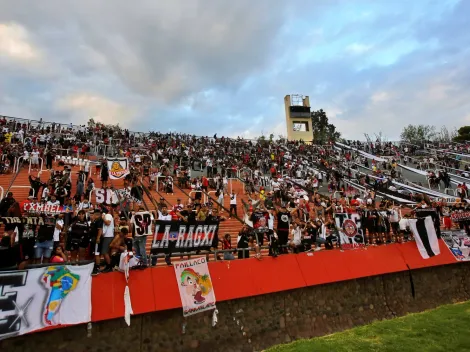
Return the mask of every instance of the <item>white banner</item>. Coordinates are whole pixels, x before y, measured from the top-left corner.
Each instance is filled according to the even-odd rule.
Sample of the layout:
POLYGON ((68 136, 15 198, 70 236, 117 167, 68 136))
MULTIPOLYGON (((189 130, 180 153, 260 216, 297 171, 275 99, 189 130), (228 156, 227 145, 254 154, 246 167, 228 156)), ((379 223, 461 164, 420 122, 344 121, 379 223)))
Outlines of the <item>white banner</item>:
POLYGON ((365 248, 365 240, 363 231, 361 228, 361 216, 357 213, 335 213, 335 221, 339 234, 339 240, 341 245, 341 249, 350 249, 365 248))
POLYGON ((89 322, 91 318, 91 290, 93 263, 83 266, 51 266, 43 268, 0 272, 0 340, 11 337, 24 334, 48 327, 59 325, 71 325, 89 322))
POLYGON ((130 191, 125 189, 112 189, 94 188, 96 203, 101 204, 101 203, 110 204, 117 204, 125 200, 134 202, 140 204, 141 202, 140 200, 130 195, 130 191))
POLYGON ((175 273, 177 282, 179 288, 180 296, 183 308, 183 316, 187 316, 216 308, 216 300, 209 270, 205 257, 193 259, 184 261, 174 264, 175 273))
POLYGON ((130 173, 128 159, 126 158, 109 158, 107 160, 110 179, 122 179, 130 173))
POLYGON ((465 231, 456 231, 450 232, 442 232, 441 237, 444 241, 452 253, 458 261, 470 261, 470 236, 466 235, 465 231))

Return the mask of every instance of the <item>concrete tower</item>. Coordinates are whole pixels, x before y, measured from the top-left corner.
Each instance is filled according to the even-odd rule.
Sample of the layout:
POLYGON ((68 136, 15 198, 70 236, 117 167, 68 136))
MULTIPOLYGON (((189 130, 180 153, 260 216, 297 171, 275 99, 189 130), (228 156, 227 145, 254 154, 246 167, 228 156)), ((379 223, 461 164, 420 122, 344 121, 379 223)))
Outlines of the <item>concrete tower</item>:
POLYGON ((305 142, 310 143, 313 139, 312 124, 310 108, 309 97, 296 94, 291 95, 286 95, 284 99, 287 131, 287 140, 299 140, 301 139, 305 142))

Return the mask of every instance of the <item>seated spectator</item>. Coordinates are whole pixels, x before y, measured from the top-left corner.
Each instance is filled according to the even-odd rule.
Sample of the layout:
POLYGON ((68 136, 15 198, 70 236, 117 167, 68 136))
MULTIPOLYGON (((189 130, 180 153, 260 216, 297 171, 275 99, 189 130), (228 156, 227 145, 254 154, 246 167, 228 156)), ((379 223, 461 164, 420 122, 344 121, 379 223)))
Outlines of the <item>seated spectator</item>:
POLYGON ((53 251, 53 253, 50 260, 51 263, 64 263, 66 260, 67 262, 67 257, 63 251, 61 246, 57 246, 53 251))
MULTIPOLYGON (((231 237, 229 233, 228 232, 220 242, 222 242, 222 250, 232 250, 231 239, 231 237)), ((234 256, 235 250, 231 251, 223 252, 223 259, 226 260, 234 260, 235 258, 234 256)))
POLYGON ((19 264, 20 262, 19 251, 19 247, 11 245, 11 238, 8 236, 3 236, 0 242, 0 269, 5 270, 14 270, 20 268, 19 264))

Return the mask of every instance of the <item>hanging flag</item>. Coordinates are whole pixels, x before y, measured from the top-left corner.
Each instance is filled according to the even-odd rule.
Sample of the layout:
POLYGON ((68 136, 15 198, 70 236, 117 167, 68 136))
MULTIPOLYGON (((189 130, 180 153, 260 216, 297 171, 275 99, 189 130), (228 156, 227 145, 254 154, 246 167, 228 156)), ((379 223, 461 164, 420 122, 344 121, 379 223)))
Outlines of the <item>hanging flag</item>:
POLYGON ((205 257, 202 257, 184 261, 174 264, 175 273, 183 309, 183 316, 187 316, 216 308, 216 299, 207 262, 205 257))
POLYGON ((111 179, 122 179, 130 173, 128 159, 126 158, 109 158, 107 159, 109 174, 111 179))
POLYGON ((424 259, 428 259, 436 255, 440 254, 439 244, 432 217, 428 215, 427 217, 415 219, 409 219, 408 222, 410 228, 413 234, 419 251, 421 255, 424 259))
POLYGON ((356 249, 365 247, 365 241, 361 223, 361 216, 357 213, 335 213, 335 221, 339 234, 339 238, 342 249, 356 249))
POLYGON ((3 293, 0 315, 0 340, 11 337, 28 333, 48 327, 85 323, 91 321, 91 286, 92 282, 91 273, 93 269, 93 263, 82 266, 50 266, 43 268, 0 272, 0 293, 3 293))

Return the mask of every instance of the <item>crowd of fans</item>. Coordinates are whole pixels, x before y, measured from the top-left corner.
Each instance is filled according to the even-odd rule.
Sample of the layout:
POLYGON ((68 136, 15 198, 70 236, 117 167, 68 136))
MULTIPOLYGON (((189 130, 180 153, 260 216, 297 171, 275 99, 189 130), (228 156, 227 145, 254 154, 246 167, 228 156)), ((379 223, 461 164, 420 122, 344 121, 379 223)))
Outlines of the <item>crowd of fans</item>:
MULTIPOLYGON (((0 268, 23 268, 32 263, 78 262, 86 259, 95 261, 94 274, 111 271, 118 266, 120 253, 132 250, 140 260, 140 267, 157 264, 157 257, 146 250, 147 237, 152 235, 155 226, 150 225, 143 234, 139 233, 139 216, 144 213, 152 220, 199 221, 222 221, 234 218, 243 223, 234 247, 229 233, 221 236, 216 258, 227 260, 250 257, 250 249, 256 258, 262 259, 262 247, 267 245, 269 256, 341 247, 336 219, 336 213, 357 213, 360 218, 360 229, 364 234, 364 246, 406 241, 412 237, 403 220, 412 215, 412 211, 405 211, 404 204, 383 196, 380 202, 376 192, 387 190, 390 195, 400 194, 390 189, 392 180, 402 180, 398 162, 419 166, 416 145, 346 141, 344 146, 307 144, 300 141, 257 141, 220 137, 198 137, 184 134, 136 133, 114 126, 91 123, 87 126, 48 124, 41 121, 20 123, 3 117, 0 155, 4 163, 2 171, 16 177, 13 166, 19 162, 19 169, 32 166, 29 181, 32 188, 28 199, 16 199, 11 191, 0 201, 0 215, 4 221, 4 232, 0 248, 0 268), (111 181, 106 157, 126 157, 130 162, 130 171, 120 192, 116 192, 111 181), (93 190, 98 186, 105 191, 102 202, 91 202, 93 190), (59 156, 68 156, 82 161, 79 172, 59 156), (179 198, 174 204, 164 196, 175 193, 188 194, 185 200, 179 198), (385 156, 387 161, 377 162, 358 151, 385 156), (231 189, 229 181, 236 178, 243 184, 243 191, 231 189), (151 194, 155 188, 161 199, 157 202, 151 194), (50 177, 44 178, 42 169, 50 171, 50 177), (371 170, 363 173, 358 165, 371 170)), ((450 213, 467 211, 467 187, 459 185, 461 201, 453 204, 418 193, 413 195, 414 207, 427 207, 436 209, 446 228, 460 227, 468 232, 468 221, 453 224, 450 220, 450 213)), ((464 161, 437 158, 429 164, 453 165, 457 170, 464 161)), ((170 266, 172 253, 170 249, 163 257, 170 266)))

